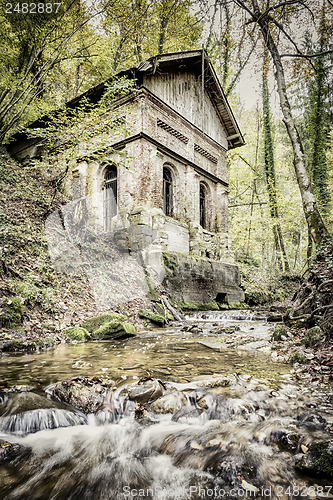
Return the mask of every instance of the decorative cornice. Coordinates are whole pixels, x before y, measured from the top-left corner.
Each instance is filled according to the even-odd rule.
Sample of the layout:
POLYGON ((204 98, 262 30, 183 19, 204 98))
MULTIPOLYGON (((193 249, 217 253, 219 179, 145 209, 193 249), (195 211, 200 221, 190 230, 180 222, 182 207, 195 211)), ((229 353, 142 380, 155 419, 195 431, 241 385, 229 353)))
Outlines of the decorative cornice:
POLYGON ((96 151, 90 155, 84 156, 77 158, 77 162, 86 161, 90 159, 96 160, 96 155, 100 155, 109 151, 116 150, 121 150, 128 144, 142 139, 156 146, 157 150, 168 155, 169 157, 173 158, 183 164, 191 166, 196 172, 209 179, 213 182, 222 184, 224 186, 228 187, 228 183, 219 178, 207 171, 197 165, 183 156, 173 151, 169 148, 150 136, 143 132, 137 134, 126 138, 111 146, 96 151))

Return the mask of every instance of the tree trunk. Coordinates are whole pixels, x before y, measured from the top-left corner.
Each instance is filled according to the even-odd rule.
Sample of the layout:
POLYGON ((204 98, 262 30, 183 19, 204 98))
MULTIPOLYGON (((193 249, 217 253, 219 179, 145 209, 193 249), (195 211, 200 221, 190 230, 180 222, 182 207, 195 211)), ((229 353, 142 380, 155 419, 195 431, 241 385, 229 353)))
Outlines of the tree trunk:
POLYGON ((164 17, 162 17, 160 24, 159 35, 158 50, 158 54, 162 54, 163 52, 165 40, 166 28, 169 20, 164 17))
MULTIPOLYGON (((320 209, 324 217, 329 215, 329 204, 331 199, 329 186, 328 169, 326 154, 328 129, 326 114, 325 92, 328 93, 325 72, 325 60, 323 56, 315 58, 314 66, 315 68, 314 82, 311 82, 309 88, 309 99, 311 103, 309 117, 309 127, 311 134, 311 147, 312 185, 320 209)), ((327 32, 327 21, 325 18, 325 0, 322 6, 322 13, 320 27, 320 31, 319 52, 324 52, 327 48, 327 43, 325 35, 327 32)))
POLYGON ((278 205, 276 185, 275 164, 274 158, 273 137, 271 123, 271 119, 269 99, 268 81, 267 77, 269 60, 268 55, 268 50, 265 46, 264 52, 262 78, 262 94, 263 110, 264 132, 264 162, 270 211, 270 215, 274 223, 273 228, 273 232, 275 248, 278 265, 281 270, 289 271, 289 264, 285 249, 285 247, 282 232, 279 221, 278 205))
POLYGON ((253 8, 253 19, 258 23, 266 45, 272 57, 275 69, 275 77, 277 84, 280 104, 288 134, 292 145, 294 157, 294 167, 301 195, 303 208, 310 235, 314 243, 318 245, 324 236, 328 235, 327 229, 319 212, 311 187, 306 168, 304 155, 301 141, 293 118, 287 93, 284 70, 278 49, 269 29, 269 20, 267 15, 263 16, 259 8, 257 0, 251 0, 253 8))

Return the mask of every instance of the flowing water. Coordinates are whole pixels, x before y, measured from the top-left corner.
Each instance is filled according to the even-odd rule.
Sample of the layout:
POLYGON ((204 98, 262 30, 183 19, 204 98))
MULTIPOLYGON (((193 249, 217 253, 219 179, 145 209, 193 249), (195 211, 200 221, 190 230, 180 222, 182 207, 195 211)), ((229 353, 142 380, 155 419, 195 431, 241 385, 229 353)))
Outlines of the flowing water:
POLYGON ((332 414, 330 389, 295 385, 289 376, 290 366, 273 362, 268 350, 271 327, 262 318, 243 313, 214 313, 189 314, 186 321, 163 330, 142 332, 138 337, 125 341, 62 345, 50 351, 31 354, 3 355, 0 361, 3 389, 26 384, 32 389, 21 392, 4 390, 0 400, 0 498, 8 500, 85 500, 144 498, 159 500, 214 498, 332 498, 328 481, 320 477, 313 479, 301 475, 294 467, 294 457, 314 440, 333 438, 330 429, 332 414), (82 375, 113 381, 98 411, 88 415, 51 397, 56 382, 82 375), (146 384, 155 384, 159 396, 155 403, 143 405, 132 394, 144 390, 146 384), (161 383, 155 380, 138 383, 142 377, 158 378, 161 383))

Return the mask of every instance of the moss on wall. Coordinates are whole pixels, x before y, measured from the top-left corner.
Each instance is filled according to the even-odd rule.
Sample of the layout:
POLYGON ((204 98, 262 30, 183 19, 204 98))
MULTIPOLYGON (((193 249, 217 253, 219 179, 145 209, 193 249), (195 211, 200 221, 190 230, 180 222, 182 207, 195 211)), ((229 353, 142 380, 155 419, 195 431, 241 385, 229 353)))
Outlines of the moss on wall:
POLYGON ((163 253, 163 261, 165 266, 171 270, 174 271, 178 268, 178 262, 176 258, 172 255, 168 253, 163 253))

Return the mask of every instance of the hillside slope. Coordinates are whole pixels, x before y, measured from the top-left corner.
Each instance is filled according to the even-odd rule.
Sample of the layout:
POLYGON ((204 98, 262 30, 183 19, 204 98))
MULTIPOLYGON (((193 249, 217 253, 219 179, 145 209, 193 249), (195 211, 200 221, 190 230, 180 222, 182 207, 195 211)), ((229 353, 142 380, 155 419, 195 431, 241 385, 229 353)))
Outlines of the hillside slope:
MULTIPOLYGON (((68 326, 75 325, 99 312, 96 305, 85 271, 79 268, 79 273, 63 273, 53 268, 48 249, 48 243, 45 233, 45 222, 49 214, 70 200, 61 192, 55 193, 51 182, 46 179, 38 166, 31 163, 23 165, 11 158, 5 149, 1 147, 0 152, 0 296, 3 304, 5 298, 19 296, 23 304, 24 314, 24 329, 26 333, 40 335, 48 325, 59 331, 68 326)), ((147 305, 147 299, 142 298, 112 309, 134 317, 138 309, 147 305)), ((111 309, 104 306, 102 310, 111 309)))

